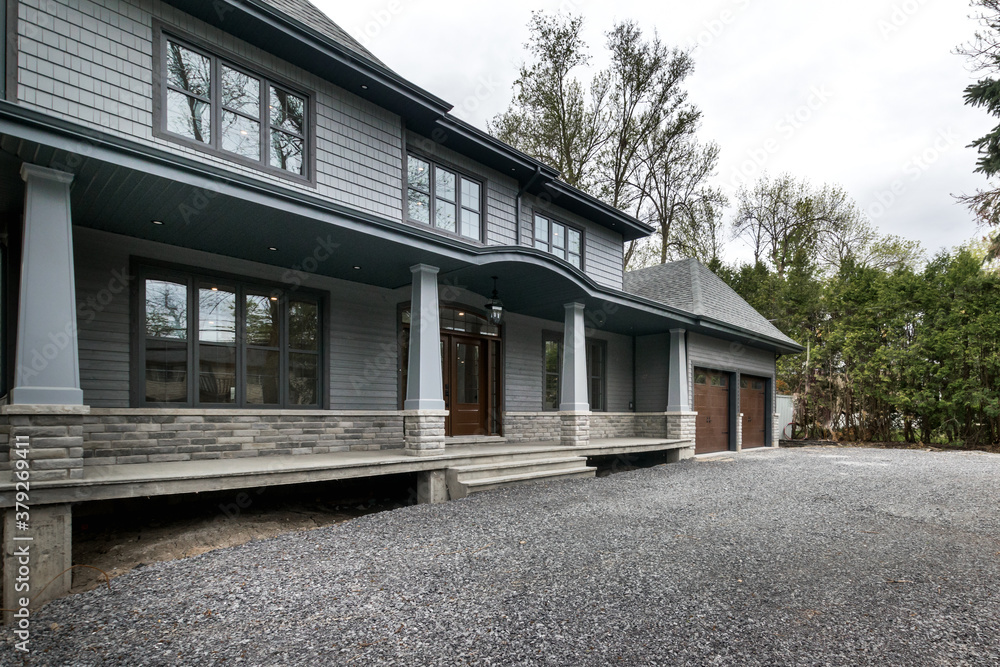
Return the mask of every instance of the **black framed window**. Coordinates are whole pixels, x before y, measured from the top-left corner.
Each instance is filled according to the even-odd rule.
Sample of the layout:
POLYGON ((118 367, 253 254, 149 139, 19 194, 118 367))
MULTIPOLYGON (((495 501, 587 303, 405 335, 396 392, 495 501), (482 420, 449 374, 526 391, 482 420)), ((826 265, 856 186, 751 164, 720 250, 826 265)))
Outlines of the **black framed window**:
POLYGON ((320 407, 322 400, 322 322, 320 297, 297 292, 289 294, 263 286, 151 268, 143 271, 139 292, 142 340, 139 346, 141 387, 139 402, 144 405, 176 405, 230 407, 320 407))
MULTIPOLYGON (((543 410, 559 410, 563 345, 563 334, 547 331, 543 336, 543 410)), ((607 341, 587 339, 586 343, 587 357, 588 399, 591 411, 605 411, 607 407, 606 389, 607 361, 607 341)))
POLYGON ((587 359, 590 407, 592 411, 606 411, 606 387, 607 349, 605 341, 597 341, 587 341, 587 359))
POLYGON ((309 178, 310 97, 270 78, 191 43, 168 34, 161 34, 161 110, 158 126, 165 136, 217 152, 229 158, 282 174, 309 178))
POLYGON ((480 182, 454 170, 434 163, 417 155, 409 154, 407 158, 407 215, 411 221, 428 224, 438 229, 481 242, 483 221, 482 186, 480 182))
POLYGON ((534 228, 533 233, 534 247, 551 253, 582 270, 583 266, 583 231, 536 213, 534 217, 534 228))

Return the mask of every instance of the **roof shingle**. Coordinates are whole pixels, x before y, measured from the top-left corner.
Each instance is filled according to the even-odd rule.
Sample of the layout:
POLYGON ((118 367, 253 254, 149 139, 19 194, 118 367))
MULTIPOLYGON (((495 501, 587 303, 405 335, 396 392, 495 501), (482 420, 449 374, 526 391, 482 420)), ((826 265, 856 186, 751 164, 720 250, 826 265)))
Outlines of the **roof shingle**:
POLYGON ((319 9, 307 0, 260 0, 264 3, 342 46, 359 56, 376 64, 383 68, 388 69, 385 65, 361 44, 335 23, 319 9))
POLYGON ((796 347, 801 347, 766 319, 721 279, 696 259, 686 259, 629 272, 624 274, 624 291, 658 302, 680 311, 699 317, 703 317, 796 347))

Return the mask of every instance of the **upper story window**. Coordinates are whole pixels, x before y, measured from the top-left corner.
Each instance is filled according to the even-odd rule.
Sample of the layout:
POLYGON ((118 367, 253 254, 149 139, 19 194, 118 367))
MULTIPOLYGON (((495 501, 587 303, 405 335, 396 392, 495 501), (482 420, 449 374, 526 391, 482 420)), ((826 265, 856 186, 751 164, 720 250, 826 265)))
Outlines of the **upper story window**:
POLYGON ((407 156, 407 204, 408 218, 412 221, 431 225, 438 229, 478 241, 483 239, 482 190, 481 183, 451 169, 443 167, 411 154, 407 156))
POLYGON ((162 38, 162 60, 161 111, 157 126, 161 136, 197 145, 200 149, 217 152, 224 157, 283 174, 309 178, 310 125, 308 96, 234 62, 165 34, 162 38))
POLYGON ((578 269, 583 269, 583 232, 579 230, 541 215, 534 214, 534 247, 551 253, 567 261, 578 269))

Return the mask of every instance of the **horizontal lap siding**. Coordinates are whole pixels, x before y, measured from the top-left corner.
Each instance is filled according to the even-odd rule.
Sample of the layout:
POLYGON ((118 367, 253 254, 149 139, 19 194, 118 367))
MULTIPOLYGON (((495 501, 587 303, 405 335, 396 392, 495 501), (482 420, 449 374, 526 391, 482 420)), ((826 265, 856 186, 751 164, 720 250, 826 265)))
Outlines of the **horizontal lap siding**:
POLYGON ((585 230, 585 239, 584 272, 597 283, 603 286, 621 290, 623 283, 623 241, 621 235, 589 221, 582 217, 564 210, 548 202, 542 201, 526 193, 522 198, 522 216, 521 245, 530 247, 534 245, 533 234, 533 214, 536 212, 585 230))
MULTIPOLYGON (((505 316, 504 334, 506 411, 515 412, 533 412, 542 410, 543 396, 543 332, 562 333, 564 323, 549 321, 511 313, 505 316)), ((606 388, 608 400, 607 411, 626 412, 632 397, 632 346, 631 337, 592 331, 589 340, 603 340, 607 342, 606 388)))
MULTIPOLYGON (((85 404, 97 407, 127 407, 129 403, 129 300, 127 288, 114 295, 123 267, 127 270, 130 255, 199 269, 217 271, 280 285, 285 269, 74 227, 81 378, 85 404)), ((397 299, 393 291, 317 276, 308 276, 302 285, 329 295, 327 347, 330 369, 330 408, 337 410, 397 410, 398 367, 396 341, 397 299)))
POLYGON ((131 278, 128 273, 129 265, 129 252, 118 243, 102 243, 94 236, 75 228, 76 241, 74 251, 81 388, 84 393, 84 403, 96 407, 122 407, 129 405, 129 293, 131 278))
POLYGON ((606 381, 607 403, 606 410, 610 412, 625 412, 629 410, 629 403, 633 400, 632 347, 632 337, 613 334, 594 333, 592 338, 596 340, 606 340, 607 346, 606 381))
POLYGON ((397 410, 398 406, 399 365, 397 339, 397 303, 391 291, 357 284, 343 283, 341 287, 331 291, 330 361, 331 389, 330 407, 334 409, 383 410, 397 410))
POLYGON ((399 117, 162 3, 151 0, 136 0, 130 3, 113 0, 22 0, 19 9, 19 100, 25 106, 235 172, 268 180, 308 193, 316 193, 335 202, 396 220, 401 219, 402 150, 401 126, 399 117), (317 188, 262 172, 153 136, 152 18, 217 45, 220 57, 231 53, 258 66, 261 74, 275 73, 316 96, 317 188))
POLYGON ((516 199, 518 188, 516 180, 478 163, 412 131, 407 131, 406 137, 408 147, 446 166, 451 166, 480 178, 485 182, 486 198, 487 232, 486 245, 516 245, 516 199))
POLYGON ((658 334, 636 338, 636 411, 641 412, 662 412, 666 410, 669 402, 668 391, 669 380, 668 376, 669 366, 669 334, 658 334))
POLYGON ((543 395, 543 377, 542 334, 543 330, 552 330, 561 325, 540 319, 509 313, 505 315, 504 335, 505 395, 505 410, 513 412, 534 412, 542 409, 543 395))

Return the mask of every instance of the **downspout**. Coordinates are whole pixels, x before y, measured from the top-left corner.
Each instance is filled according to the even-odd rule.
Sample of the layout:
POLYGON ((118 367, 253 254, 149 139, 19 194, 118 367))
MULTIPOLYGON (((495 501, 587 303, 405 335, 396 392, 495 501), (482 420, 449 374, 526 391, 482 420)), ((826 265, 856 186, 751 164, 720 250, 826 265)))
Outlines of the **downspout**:
POLYGON ((525 184, 518 192, 516 196, 516 209, 515 213, 516 229, 516 238, 515 245, 520 246, 522 243, 521 205, 521 200, 523 195, 534 183, 541 174, 541 166, 536 164, 535 171, 525 184))

